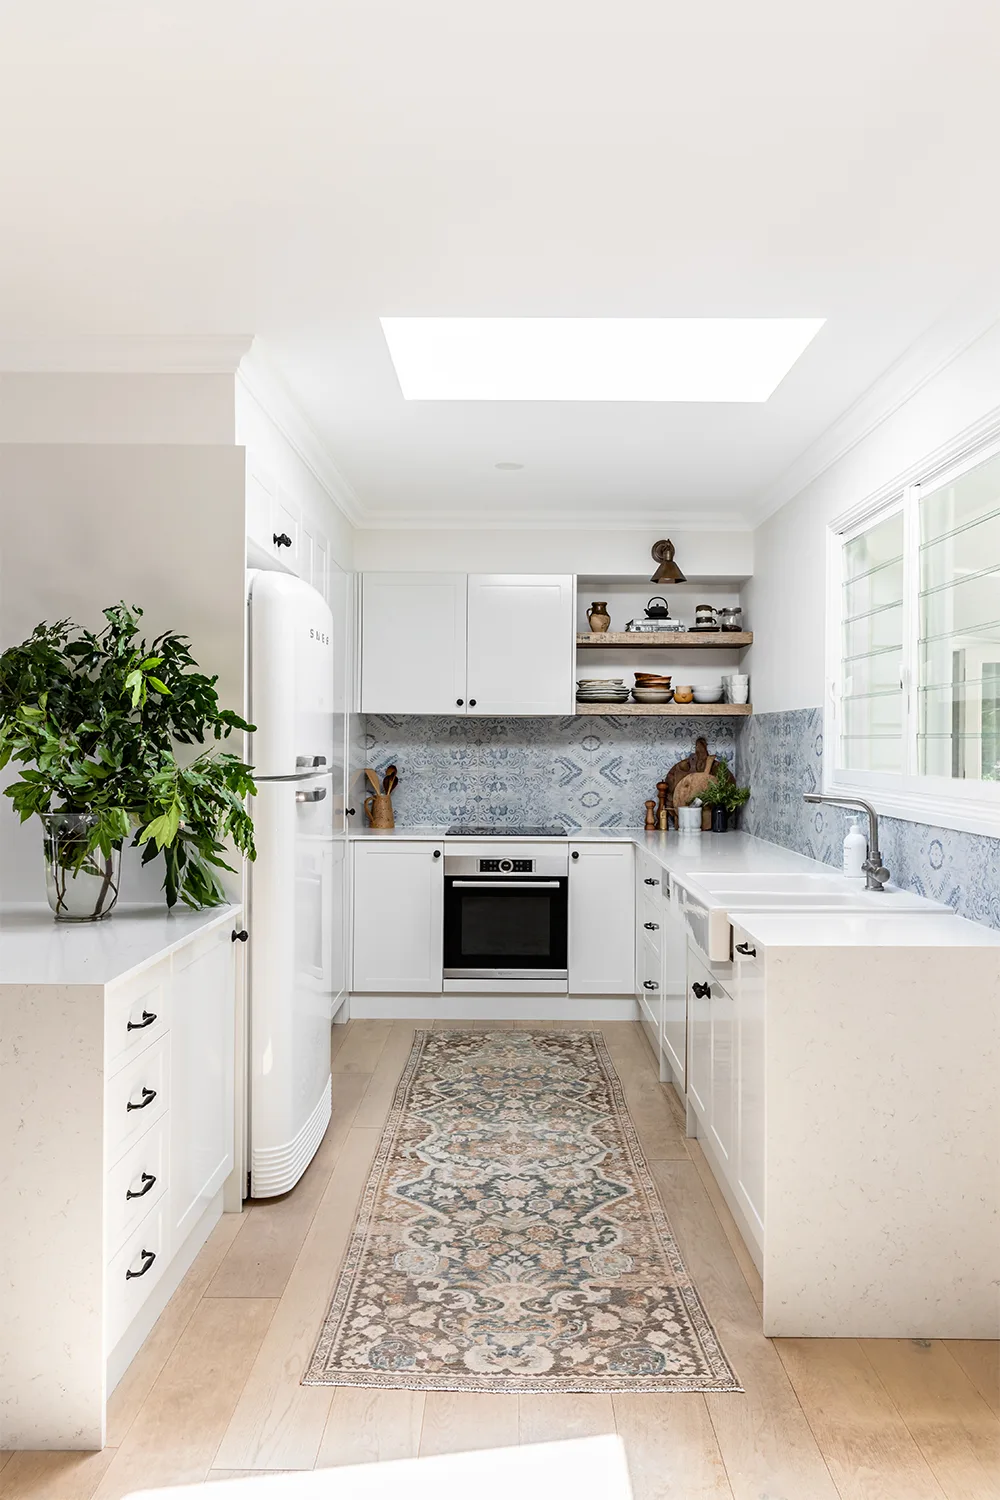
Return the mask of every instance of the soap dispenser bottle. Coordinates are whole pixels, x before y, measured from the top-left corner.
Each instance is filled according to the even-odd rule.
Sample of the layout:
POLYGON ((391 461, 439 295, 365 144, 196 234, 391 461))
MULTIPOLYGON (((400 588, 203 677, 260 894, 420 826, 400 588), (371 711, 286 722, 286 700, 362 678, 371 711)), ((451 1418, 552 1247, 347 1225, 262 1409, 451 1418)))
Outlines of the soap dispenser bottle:
POLYGON ((863 866, 867 855, 867 842, 860 819, 854 819, 843 842, 843 874, 850 878, 862 878, 864 874, 863 866))

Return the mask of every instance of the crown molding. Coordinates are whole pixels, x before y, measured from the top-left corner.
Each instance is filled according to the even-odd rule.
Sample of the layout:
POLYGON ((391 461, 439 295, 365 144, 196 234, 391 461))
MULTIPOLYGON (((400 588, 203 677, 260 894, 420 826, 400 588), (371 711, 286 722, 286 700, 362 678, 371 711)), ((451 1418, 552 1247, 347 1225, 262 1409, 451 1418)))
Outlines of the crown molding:
POLYGON ((606 516, 567 517, 564 513, 548 517, 536 510, 529 513, 513 513, 506 508, 502 513, 477 511, 474 515, 449 512, 421 512, 381 511, 369 513, 360 525, 361 529, 417 531, 434 530, 467 531, 635 532, 660 534, 671 529, 716 533, 752 533, 755 524, 745 516, 732 513, 715 513, 709 516, 691 512, 656 513, 647 515, 617 512, 606 516))
POLYGON ((374 523, 368 511, 333 460, 323 441, 304 413, 296 398, 259 341, 255 339, 239 364, 237 381, 290 445, 353 527, 370 528, 374 523))
POLYGON ((784 474, 758 497, 752 524, 760 525, 855 448, 986 333, 1000 318, 997 288, 980 288, 977 296, 960 304, 921 335, 819 438, 806 448, 784 474))
POLYGON ((235 374, 242 359, 252 345, 252 335, 172 337, 138 336, 75 335, 67 337, 0 338, 0 373, 117 374, 235 374))

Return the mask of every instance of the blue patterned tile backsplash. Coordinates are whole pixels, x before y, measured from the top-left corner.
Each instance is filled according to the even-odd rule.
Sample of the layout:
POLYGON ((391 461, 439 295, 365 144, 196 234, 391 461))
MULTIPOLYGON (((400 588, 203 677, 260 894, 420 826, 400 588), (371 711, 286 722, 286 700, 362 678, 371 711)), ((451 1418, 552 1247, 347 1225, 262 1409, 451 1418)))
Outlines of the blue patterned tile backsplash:
MULTIPOLYGON (((743 813, 742 827, 746 831, 832 865, 841 866, 843 840, 850 814, 836 807, 804 803, 802 793, 822 789, 823 713, 819 708, 756 715, 740 724, 739 761, 741 776, 751 786, 751 798, 743 813)), ((879 820, 881 852, 895 883, 953 907, 963 916, 1000 929, 1000 843, 998 839, 886 817, 879 820)))
POLYGON ((724 758, 735 768, 736 742, 733 722, 717 719, 598 716, 554 718, 494 718, 367 715, 366 724, 367 763, 381 773, 389 762, 397 764, 400 780, 393 799, 397 826, 485 823, 510 826, 555 823, 569 830, 582 827, 642 827, 646 800, 656 798, 655 785, 677 761, 692 753, 698 736, 704 737, 711 753, 724 758))

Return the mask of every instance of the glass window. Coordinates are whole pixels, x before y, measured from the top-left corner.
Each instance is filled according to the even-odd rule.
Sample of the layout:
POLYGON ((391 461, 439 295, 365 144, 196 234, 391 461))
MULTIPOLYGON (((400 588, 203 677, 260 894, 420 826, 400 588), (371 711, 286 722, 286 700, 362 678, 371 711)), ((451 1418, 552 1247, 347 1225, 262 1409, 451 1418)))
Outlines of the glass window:
POLYGON ((904 516, 901 508, 848 541, 843 547, 842 620, 842 709, 840 743, 842 767, 856 770, 901 771, 904 766, 904 708, 902 678, 904 642, 904 516))

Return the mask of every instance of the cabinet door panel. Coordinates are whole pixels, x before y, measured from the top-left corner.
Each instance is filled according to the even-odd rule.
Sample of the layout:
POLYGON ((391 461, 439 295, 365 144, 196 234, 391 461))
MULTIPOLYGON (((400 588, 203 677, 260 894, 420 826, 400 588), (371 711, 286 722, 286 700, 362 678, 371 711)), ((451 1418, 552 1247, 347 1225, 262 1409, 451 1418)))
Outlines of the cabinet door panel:
POLYGON ((572 575, 470 575, 468 582, 468 674, 469 712, 478 715, 562 715, 574 712, 573 676, 575 653, 574 614, 574 581, 572 575))
POLYGON ((571 994, 632 995, 635 982, 633 846, 579 844, 570 844, 569 889, 569 990, 571 994))
POLYGON ((393 842, 382 845, 358 843, 354 844, 354 990, 360 992, 441 993, 442 984, 443 914, 443 845, 429 842, 393 842))
MULTIPOLYGON (((738 1161, 737 1194, 752 1227, 757 1229, 762 1245, 765 1216, 765 1107, 764 1102, 765 1018, 763 966, 757 955, 743 959, 737 954, 736 962, 738 1079, 737 1110, 737 1139, 738 1161)), ((737 932, 733 941, 747 941, 745 934, 737 932)))
POLYGON ((366 574, 362 580, 361 711, 378 713, 453 714, 465 712, 466 686, 466 575, 457 574, 366 574))
POLYGON ((171 1189, 172 1247, 178 1249, 233 1166, 235 967, 230 925, 226 924, 181 949, 173 958, 171 1034, 171 1189))
POLYGON ((663 1050, 678 1090, 683 1094, 687 1088, 687 1040, 688 1020, 687 937, 686 928, 670 894, 661 903, 662 990, 663 1002, 663 1050))

